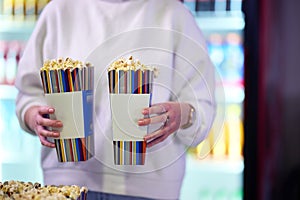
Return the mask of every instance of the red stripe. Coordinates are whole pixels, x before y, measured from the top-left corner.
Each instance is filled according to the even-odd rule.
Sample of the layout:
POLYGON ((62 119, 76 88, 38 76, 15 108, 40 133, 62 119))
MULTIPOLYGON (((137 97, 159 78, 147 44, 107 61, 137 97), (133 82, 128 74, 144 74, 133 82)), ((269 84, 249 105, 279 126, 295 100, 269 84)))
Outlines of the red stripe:
POLYGON ((143 82, 144 92, 142 93, 146 94, 147 92, 147 75, 146 70, 143 74, 144 80, 143 78, 144 81, 143 82))
POLYGON ((87 160, 86 155, 86 147, 85 138, 81 138, 82 143, 82 147, 81 151, 83 152, 83 159, 84 161, 87 160))
POLYGON ((71 140, 73 139, 68 139, 69 147, 71 157, 71 161, 75 161, 73 153, 72 142, 71 140))
POLYGON ((130 141, 130 150, 129 148, 130 154, 130 165, 132 165, 132 159, 133 155, 132 150, 132 141, 130 141))
POLYGON ((142 164, 146 163, 145 162, 146 150, 146 143, 147 142, 143 141, 142 154, 142 164))
POLYGON ((77 73, 76 69, 73 69, 74 77, 73 76, 74 80, 73 78, 74 86, 74 90, 77 91, 78 91, 78 86, 77 77, 77 73))

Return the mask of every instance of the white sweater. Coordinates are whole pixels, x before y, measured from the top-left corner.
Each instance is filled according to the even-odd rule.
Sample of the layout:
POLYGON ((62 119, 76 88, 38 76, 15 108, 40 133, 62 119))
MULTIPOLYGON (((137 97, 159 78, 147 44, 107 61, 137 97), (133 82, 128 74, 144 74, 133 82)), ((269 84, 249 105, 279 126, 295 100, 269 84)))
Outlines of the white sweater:
POLYGON ((44 175, 44 184, 75 184, 88 187, 88 190, 161 199, 178 199, 180 195, 180 189, 185 171, 185 151, 190 146, 199 144, 207 135, 213 121, 215 113, 214 90, 214 70, 206 51, 204 38, 190 12, 178 0, 130 0, 126 1, 108 0, 53 0, 44 9, 30 38, 19 64, 16 85, 19 90, 17 101, 17 115, 23 129, 30 132, 24 123, 24 114, 29 107, 35 105, 45 105, 39 70, 45 60, 67 57, 84 61, 91 61, 96 67, 95 90, 95 118, 94 122, 95 146, 95 156, 86 162, 74 163, 58 163, 55 150, 43 146, 41 160, 44 175), (115 59, 125 55, 133 55, 143 63, 157 65, 160 71, 159 76, 155 81, 152 98, 152 103, 171 101, 182 101, 191 103, 197 110, 196 123, 188 129, 178 131, 163 142, 147 150, 145 166, 114 166, 113 161, 112 134, 106 67, 115 59))

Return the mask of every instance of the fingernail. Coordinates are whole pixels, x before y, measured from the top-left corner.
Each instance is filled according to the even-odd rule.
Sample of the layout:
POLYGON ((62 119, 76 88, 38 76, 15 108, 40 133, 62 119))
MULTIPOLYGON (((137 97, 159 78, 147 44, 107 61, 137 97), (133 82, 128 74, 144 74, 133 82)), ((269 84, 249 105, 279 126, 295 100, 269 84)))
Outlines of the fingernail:
POLYGON ((148 110, 146 109, 145 108, 142 112, 142 114, 147 115, 148 114, 148 110))
POLYGON ((144 120, 138 120, 138 124, 144 124, 144 120))
POLYGON ((55 124, 59 127, 62 127, 63 126, 62 122, 58 122, 55 124))
POLYGON ((59 137, 60 134, 56 132, 53 132, 53 137, 59 137))
POLYGON ((49 113, 53 113, 54 111, 53 107, 52 109, 51 107, 48 111, 49 113))

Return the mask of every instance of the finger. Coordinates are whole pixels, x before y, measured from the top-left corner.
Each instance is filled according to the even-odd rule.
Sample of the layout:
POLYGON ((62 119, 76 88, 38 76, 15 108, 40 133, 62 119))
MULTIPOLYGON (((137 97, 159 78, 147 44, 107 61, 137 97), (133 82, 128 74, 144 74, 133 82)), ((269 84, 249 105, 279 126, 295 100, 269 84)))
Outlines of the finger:
POLYGON ((169 124, 163 127, 163 128, 156 131, 150 134, 147 134, 144 138, 144 140, 148 142, 152 140, 154 140, 164 135, 166 135, 166 137, 167 137, 177 130, 176 128, 176 126, 177 128, 176 123, 173 122, 169 124))
POLYGON ((167 113, 165 114, 164 114, 156 116, 149 118, 140 119, 138 122, 138 125, 142 126, 152 124, 156 124, 161 123, 165 124, 169 118, 167 113))
POLYGON ((45 137, 49 137, 56 138, 60 136, 60 133, 58 132, 46 130, 44 127, 40 126, 38 126, 36 131, 38 135, 45 137))
POLYGON ((141 112, 145 115, 158 114, 164 113, 168 111, 168 106, 165 104, 156 104, 148 108, 146 108, 141 112))
POLYGON ((162 136, 162 135, 167 134, 170 132, 170 127, 168 126, 167 126, 163 127, 163 128, 153 132, 154 133, 148 134, 144 137, 145 142, 146 141, 149 141, 162 136))
POLYGON ((41 144, 44 146, 51 148, 55 148, 55 144, 47 140, 47 138, 42 136, 39 136, 41 144))
POLYGON ((49 118, 38 117, 37 120, 37 124, 41 126, 50 127, 59 128, 63 127, 63 126, 62 122, 58 120, 48 119, 49 118))
POLYGON ((164 132, 163 132, 161 128, 160 130, 158 130, 150 134, 148 134, 145 136, 144 137, 144 141, 149 142, 152 140, 154 140, 154 139, 159 137, 163 135, 164 132))
POLYGON ((155 138, 157 139, 151 140, 151 141, 147 143, 147 147, 149 147, 149 148, 155 145, 164 141, 169 135, 162 135, 162 136, 155 138))
POLYGON ((53 114, 55 111, 55 109, 50 107, 44 106, 43 106, 39 108, 39 114, 42 115, 49 114, 53 114))

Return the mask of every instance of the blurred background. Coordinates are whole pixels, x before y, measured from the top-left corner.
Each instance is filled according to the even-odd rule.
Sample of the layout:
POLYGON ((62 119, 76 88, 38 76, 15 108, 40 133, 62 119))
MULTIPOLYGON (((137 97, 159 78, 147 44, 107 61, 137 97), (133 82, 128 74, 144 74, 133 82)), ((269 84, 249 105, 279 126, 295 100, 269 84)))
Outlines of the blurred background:
MULTIPOLYGON (((300 38, 300 26, 298 22, 300 7, 300 0, 187 0, 182 2, 191 12, 206 38, 209 54, 216 67, 216 75, 222 78, 217 80, 217 89, 224 90, 225 100, 218 105, 225 114, 222 129, 217 131, 213 128, 208 138, 197 147, 189 150, 185 178, 181 193, 181 199, 186 200, 201 199, 227 199, 231 200, 246 199, 300 199, 300 143, 300 130, 297 123, 300 114, 299 110, 300 90, 296 81, 299 80, 300 38)), ((15 99, 17 92, 14 86, 14 81, 19 59, 38 17, 49 0, 0 0, 0 182, 11 179, 43 183, 39 160, 40 154, 40 144, 37 138, 23 132, 20 128, 15 113, 15 99)))

